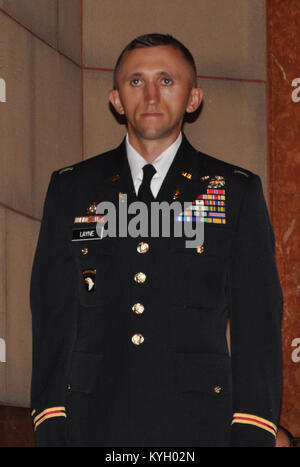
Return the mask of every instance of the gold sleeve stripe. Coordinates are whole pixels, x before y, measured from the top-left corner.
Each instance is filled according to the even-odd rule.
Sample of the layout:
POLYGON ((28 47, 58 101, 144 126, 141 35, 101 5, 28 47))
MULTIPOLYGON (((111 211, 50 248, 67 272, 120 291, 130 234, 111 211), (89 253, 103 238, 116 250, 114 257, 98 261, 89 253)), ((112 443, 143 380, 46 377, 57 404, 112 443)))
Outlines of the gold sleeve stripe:
POLYGON ((65 417, 66 419, 66 414, 65 407, 52 407, 47 409, 46 409, 35 417, 33 421, 34 425, 34 430, 44 421, 50 418, 57 417, 65 417))
POLYGON ((272 423, 272 422, 261 417, 256 416, 251 414, 239 413, 235 413, 233 419, 232 424, 237 423, 246 424, 250 424, 258 427, 264 429, 272 434, 276 437, 277 429, 276 425, 272 423))

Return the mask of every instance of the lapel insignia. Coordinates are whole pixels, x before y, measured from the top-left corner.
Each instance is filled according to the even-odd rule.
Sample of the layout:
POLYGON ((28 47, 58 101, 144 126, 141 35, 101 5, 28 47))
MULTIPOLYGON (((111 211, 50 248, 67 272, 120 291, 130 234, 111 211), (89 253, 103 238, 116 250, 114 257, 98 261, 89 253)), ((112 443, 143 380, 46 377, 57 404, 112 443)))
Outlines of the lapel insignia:
POLYGON ((185 177, 190 180, 192 179, 192 174, 191 174, 187 172, 183 172, 180 174, 184 177, 185 177))
POLYGON ((97 202, 92 202, 90 206, 87 209, 87 213, 92 215, 95 214, 96 214, 97 208, 97 202))
POLYGON ((215 176, 210 178, 206 193, 198 195, 196 199, 192 203, 186 210, 180 213, 180 216, 176 217, 176 220, 184 222, 204 222, 218 224, 226 224, 226 210, 225 206, 226 200, 225 189, 219 187, 224 187, 225 183, 224 177, 220 176, 215 176))
POLYGON ((91 292, 95 290, 96 271, 96 269, 88 269, 83 271, 84 282, 86 287, 87 292, 91 292))
POLYGON ((120 175, 119 174, 115 174, 110 178, 111 182, 114 182, 120 178, 120 175))
POLYGON ((215 175, 214 177, 210 178, 208 186, 208 188, 212 189, 215 188, 223 188, 221 187, 225 186, 225 180, 223 176, 215 175))
POLYGON ((173 200, 175 200, 179 198, 181 191, 177 188, 173 196, 173 200))

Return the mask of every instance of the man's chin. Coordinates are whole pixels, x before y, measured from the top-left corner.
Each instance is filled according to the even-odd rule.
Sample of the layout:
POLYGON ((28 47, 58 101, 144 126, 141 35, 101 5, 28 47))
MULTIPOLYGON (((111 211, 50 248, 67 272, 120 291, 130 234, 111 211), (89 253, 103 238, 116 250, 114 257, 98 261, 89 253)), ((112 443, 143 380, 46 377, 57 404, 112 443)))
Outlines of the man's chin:
POLYGON ((150 141, 162 139, 168 137, 172 134, 172 130, 161 128, 148 128, 142 130, 138 132, 139 136, 144 139, 150 141))

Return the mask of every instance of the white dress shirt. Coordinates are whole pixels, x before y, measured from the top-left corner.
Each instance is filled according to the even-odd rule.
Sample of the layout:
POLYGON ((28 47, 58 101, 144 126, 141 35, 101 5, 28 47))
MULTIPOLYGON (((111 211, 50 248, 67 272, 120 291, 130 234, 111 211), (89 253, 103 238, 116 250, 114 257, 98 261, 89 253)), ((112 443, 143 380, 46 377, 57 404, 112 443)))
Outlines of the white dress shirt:
MULTIPOLYGON (((165 177, 172 163, 178 149, 182 141, 182 134, 181 131, 175 142, 159 155, 152 163, 156 170, 156 172, 152 178, 150 187, 154 197, 156 198, 165 177)), ((128 161, 130 168, 136 194, 137 194, 143 178, 143 167, 149 163, 130 145, 128 133, 127 132, 126 139, 126 148, 128 161)))

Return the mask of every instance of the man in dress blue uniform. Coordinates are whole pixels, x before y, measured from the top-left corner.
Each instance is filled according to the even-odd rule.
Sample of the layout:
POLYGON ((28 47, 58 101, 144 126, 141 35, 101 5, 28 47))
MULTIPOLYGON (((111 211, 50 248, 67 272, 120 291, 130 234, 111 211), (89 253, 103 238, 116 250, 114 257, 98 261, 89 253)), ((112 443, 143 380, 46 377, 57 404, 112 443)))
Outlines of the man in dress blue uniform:
POLYGON ((259 177, 247 170, 224 162, 193 149, 182 132, 184 115, 198 110, 202 99, 202 89, 196 85, 196 69, 191 53, 179 42, 169 35, 151 34, 134 39, 123 51, 115 67, 114 88, 108 96, 117 113, 127 118, 127 136, 118 148, 54 172, 48 188, 39 238, 32 271, 31 296, 33 328, 32 413, 37 446, 274 446, 280 407, 281 387, 281 351, 280 328, 282 309, 282 296, 274 255, 274 238, 259 177), (186 247, 185 237, 176 236, 171 228, 169 237, 142 232, 140 237, 121 234, 120 224, 116 235, 103 235, 103 217, 97 207, 102 201, 116 207, 117 215, 125 201, 130 204, 141 200, 148 208, 151 203, 180 203, 181 210, 174 221, 182 225, 204 225, 204 241, 190 249, 186 247), (231 353, 226 340, 226 326, 229 319, 231 332, 231 353))

